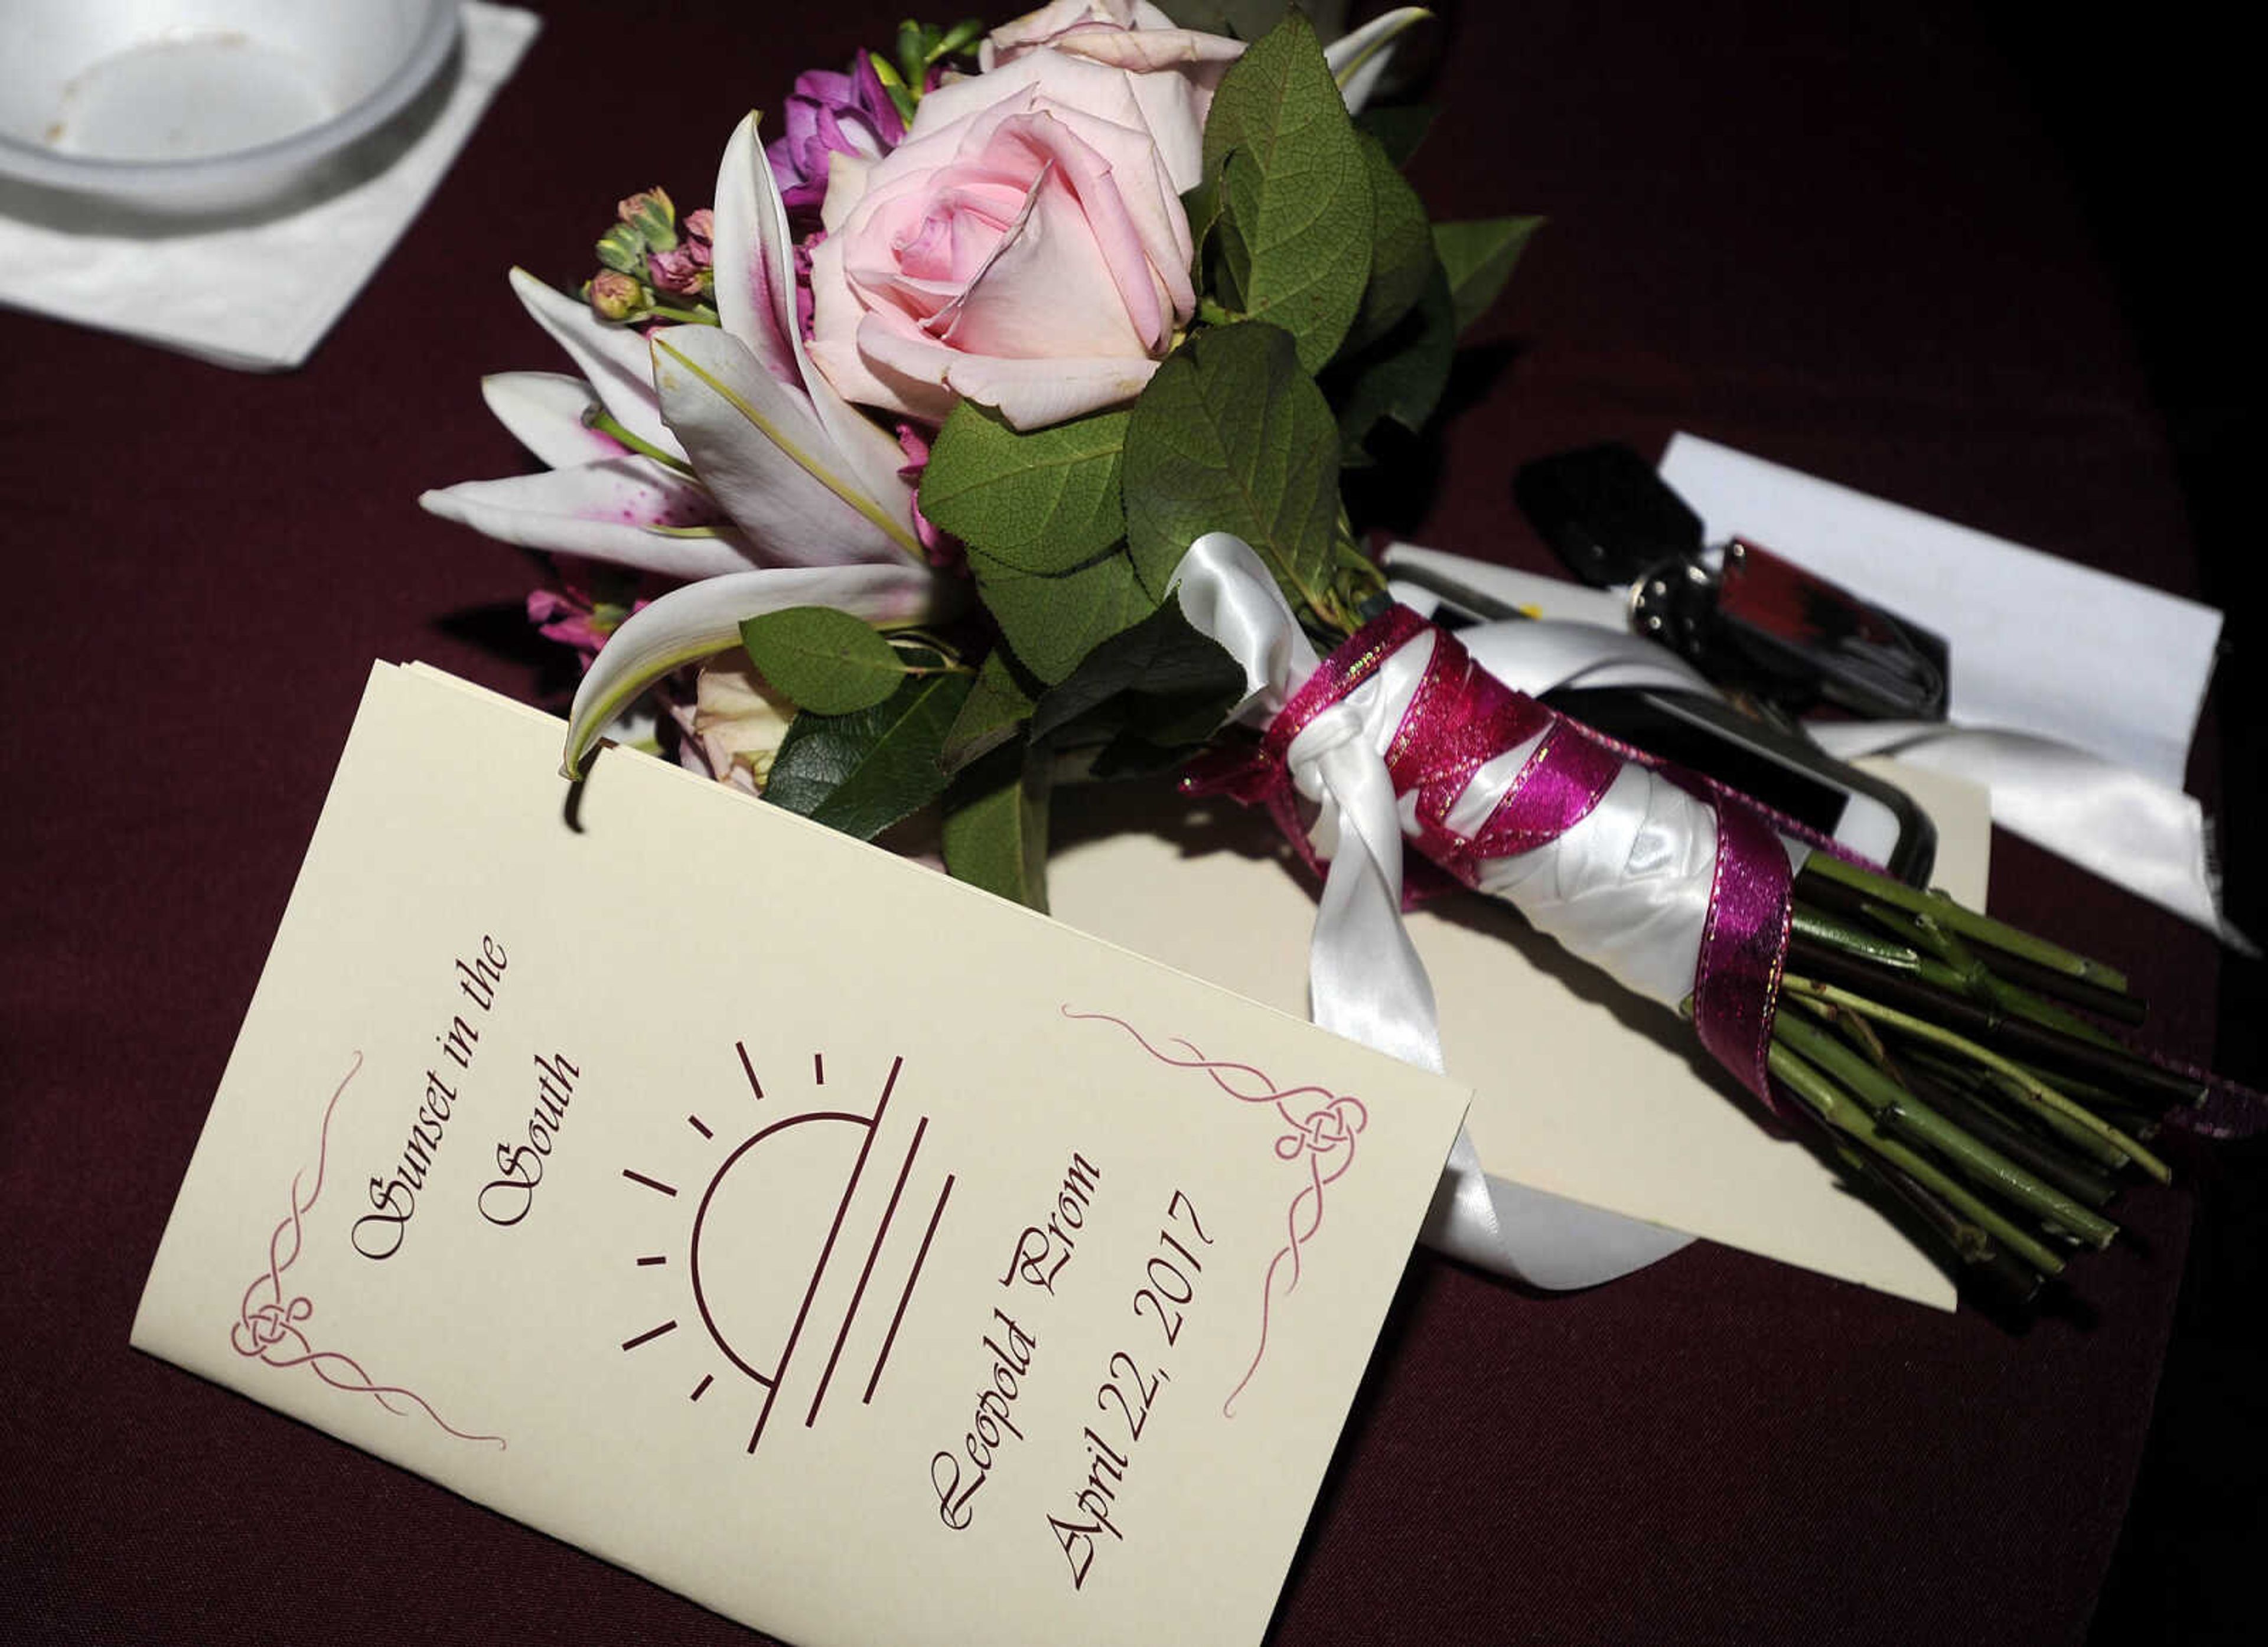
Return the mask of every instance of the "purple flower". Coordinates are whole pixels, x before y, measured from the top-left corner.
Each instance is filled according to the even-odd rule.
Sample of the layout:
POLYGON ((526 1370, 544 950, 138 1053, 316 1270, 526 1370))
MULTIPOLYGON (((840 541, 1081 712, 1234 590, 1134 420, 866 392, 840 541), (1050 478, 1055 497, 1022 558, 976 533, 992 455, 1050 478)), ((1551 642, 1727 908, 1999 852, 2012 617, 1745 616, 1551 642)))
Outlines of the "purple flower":
POLYGON ((680 245, 666 252, 648 253, 647 261, 651 282, 658 288, 685 297, 704 298, 711 289, 712 249, 711 240, 714 220, 708 208, 689 214, 682 224, 688 234, 680 245))
POLYGON ((574 649, 585 670, 620 624, 672 585, 670 580, 643 573, 625 573, 622 569, 590 563, 571 555, 552 557, 557 585, 532 590, 526 599, 526 616, 542 636, 574 649))
POLYGON ((928 519, 919 506, 917 488, 932 453, 931 436, 925 426, 902 419, 895 423, 895 436, 907 463, 897 471, 900 478, 917 489, 912 512, 915 529, 931 566, 942 569, 958 566, 966 557, 959 540, 946 534, 928 519))
POLYGON ((841 153, 868 160, 879 158, 898 144, 904 136, 904 122, 875 70, 869 53, 857 53, 850 73, 811 70, 799 76, 784 106, 785 133, 768 145, 766 153, 787 210, 793 215, 815 216, 825 198, 831 154, 841 153))

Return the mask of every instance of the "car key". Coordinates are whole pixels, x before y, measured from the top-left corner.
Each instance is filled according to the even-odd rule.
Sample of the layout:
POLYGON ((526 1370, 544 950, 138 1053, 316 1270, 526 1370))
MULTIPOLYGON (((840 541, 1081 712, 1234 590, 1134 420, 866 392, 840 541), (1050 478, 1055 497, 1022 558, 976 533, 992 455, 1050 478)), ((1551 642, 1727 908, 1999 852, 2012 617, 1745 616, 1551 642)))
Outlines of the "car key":
POLYGON ((1628 588, 1631 629, 1668 644, 1718 683, 1798 714, 1822 701, 1873 718, 1942 719, 1947 707, 1949 651, 1940 636, 1808 571, 1739 536, 1717 550, 1705 546, 1700 518, 1630 446, 1609 444, 1529 462, 1514 477, 1514 498, 1540 533, 1576 575, 1598 586, 1628 588))

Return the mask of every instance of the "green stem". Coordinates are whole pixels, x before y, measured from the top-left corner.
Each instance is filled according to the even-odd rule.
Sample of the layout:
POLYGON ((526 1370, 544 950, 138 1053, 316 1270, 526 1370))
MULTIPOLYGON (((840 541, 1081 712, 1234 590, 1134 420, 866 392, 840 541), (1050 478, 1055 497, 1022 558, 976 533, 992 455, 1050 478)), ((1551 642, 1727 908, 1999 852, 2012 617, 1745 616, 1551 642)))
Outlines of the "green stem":
POLYGON ((1956 982, 1953 988, 1923 976, 1925 970, 1942 964, 1926 961, 1911 972, 1874 967, 1862 960, 1812 943, 1800 934, 1793 934, 1789 947, 1789 965, 1819 980, 1867 992, 1869 996, 1992 1048, 2008 1056, 2157 1096, 2161 1103, 2197 1101, 2197 1083, 2168 1071, 2120 1046, 2069 1034, 1981 1003, 1956 982))
POLYGON ((1845 1135, 1827 1131, 1827 1141, 1837 1162, 1853 1181, 1873 1185, 1910 1215, 1918 1232, 1935 1239, 1960 1268, 1958 1279, 1973 1284, 1981 1302, 2023 1311, 2035 1300, 2044 1277, 2010 1252, 1994 1243, 1981 1227, 1962 1221, 1957 1213, 1884 1159, 1868 1153, 1845 1135))
POLYGON ((1968 908, 1939 893, 1921 891, 1822 853, 1814 853, 1806 860, 1801 877, 1815 877, 1907 911, 1933 916, 1949 929, 2053 970, 2123 994, 2126 989, 2126 978, 2115 969, 1968 908))
POLYGON ((1953 1161, 1972 1179, 2040 1218, 2101 1249, 2115 1238, 2117 1226, 2024 1169, 1997 1150, 1974 1138, 1848 1048, 1811 1024, 1793 1018, 1780 1019, 1774 1033, 1794 1052, 1838 1082, 1881 1122, 1953 1161))
POLYGON ((1883 1136, 1857 1102, 1845 1098, 1828 1078, 1785 1046, 1776 1043, 1768 1054, 1770 1071, 1830 1125, 1876 1153, 1959 1211, 2044 1276, 2057 1275, 2065 1267, 2062 1258, 1933 1163, 1892 1137, 1883 1136))
POLYGON ((1868 915, 1908 943, 1935 956, 1934 964, 1924 962, 1918 974, 1926 981, 1965 992, 1999 1012, 2027 1018, 2065 1035, 2125 1052, 2124 1046, 2104 1032, 2023 988, 2002 979, 1934 915, 1911 916, 1870 901, 1867 906, 1868 915))
POLYGON ((1884 1006, 1842 989, 1791 974, 1783 978, 1784 990, 1844 1006, 1911 1036, 1953 1050, 2005 1077, 2031 1108, 2063 1117, 2124 1154, 2157 1182, 2170 1183, 2171 1172, 2165 1163, 2125 1133, 2083 1108, 2007 1058, 1940 1026, 1884 1006))
POLYGON ((595 402, 586 408, 582 417, 585 426, 608 436, 638 455, 644 456, 688 477, 693 477, 696 472, 686 460, 634 434, 595 402))
POLYGON ((1888 968, 1908 972, 1920 967, 1921 957, 1916 950, 1885 939, 1815 908, 1797 902, 1791 909, 1791 930, 1793 934, 1843 953, 1888 968))
MULTIPOLYGON (((2110 1176, 2090 1165, 2086 1145, 2063 1146, 2058 1139, 2020 1123, 1987 1101, 1954 1085, 1933 1079, 1918 1061, 1909 1060, 1896 1066, 1896 1079, 1961 1128, 2088 1207, 2101 1212, 2115 1196, 2116 1186, 2110 1176)), ((1845 1014, 1845 1024, 1864 1023, 1854 1015, 1845 1014)))
MULTIPOLYGON (((2087 1152, 2105 1167, 2115 1172, 2127 1165, 2132 1158, 2128 1152, 2061 1112, 2037 1105, 2025 1082, 1995 1069, 1984 1071, 1985 1088, 2000 1103, 2016 1114, 2030 1115, 2067 1142, 2087 1152)), ((2052 1085, 2043 1072, 2026 1070, 2022 1073, 2044 1085, 2052 1085)), ((2112 1121, 2111 1126, 2137 1137, 2139 1134, 2112 1121)), ((2109 1115, 2096 1117, 2110 1121, 2109 1115)))

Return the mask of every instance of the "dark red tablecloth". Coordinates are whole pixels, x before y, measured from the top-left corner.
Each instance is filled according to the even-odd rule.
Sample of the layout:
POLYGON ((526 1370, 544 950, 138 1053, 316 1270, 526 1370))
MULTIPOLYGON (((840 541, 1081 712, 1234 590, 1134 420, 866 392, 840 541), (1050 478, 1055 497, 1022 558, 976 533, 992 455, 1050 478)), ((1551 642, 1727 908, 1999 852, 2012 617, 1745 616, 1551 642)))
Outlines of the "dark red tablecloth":
MULTIPOLYGON (((656 180, 697 204, 736 115, 778 101, 792 72, 887 39, 895 7, 553 3, 543 33, 414 228, 305 371, 250 377, 44 320, 0 315, 0 444, 7 623, 0 944, 0 1638, 46 1642, 735 1642, 745 1634, 689 1604, 128 1348, 140 1285, 291 883, 372 658, 422 658, 523 696, 557 687, 515 612, 534 576, 526 558, 419 512, 421 489, 526 465, 479 401, 482 372, 561 364, 504 286, 515 261, 570 284, 617 195, 656 180)), ((1964 7, 1692 4, 1632 9, 1538 0, 1451 6, 1435 95, 1447 107, 1412 173, 1439 216, 1542 209, 1554 217, 1457 379, 1458 417, 1365 496, 1377 521, 1430 543, 1550 569, 1508 503, 1508 475, 1527 457, 1607 437, 1652 448, 1681 428, 2181 594, 2199 587, 2169 442, 2079 199, 2020 77, 1964 7)), ((1279 1614, 1277 1642, 2066 1643, 2083 1638, 2134 1486, 2184 1261, 2192 1202, 2179 1190, 2129 1197, 2132 1239, 2080 1269, 2081 1310, 2015 1335, 1708 1246, 1583 1296, 1536 1297, 1424 1254, 1415 1258, 1279 1614)), ((2158 1006, 2148 1040, 2185 1057, 2213 1053, 2219 951, 2204 934, 2001 835, 1995 839, 1995 911, 2122 960, 2158 1006)), ((2219 769, 2209 735, 2191 776, 2211 800, 2219 769)))

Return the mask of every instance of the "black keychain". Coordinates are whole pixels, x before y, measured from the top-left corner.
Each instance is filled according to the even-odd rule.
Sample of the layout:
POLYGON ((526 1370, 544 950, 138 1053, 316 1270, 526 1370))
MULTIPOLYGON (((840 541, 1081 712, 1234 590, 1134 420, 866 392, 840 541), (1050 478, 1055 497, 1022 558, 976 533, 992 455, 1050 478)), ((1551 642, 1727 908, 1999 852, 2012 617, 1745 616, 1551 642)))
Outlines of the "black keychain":
POLYGON ((1796 714, 1823 700, 1862 717, 1892 719, 1941 719, 1946 710, 1949 651, 1943 638, 1738 536, 1713 555, 1704 543, 1702 520, 1633 449, 1604 445, 1529 462, 1514 477, 1515 499, 1539 532, 1576 575, 1596 586, 1630 588, 1631 629, 1673 648, 1713 681, 1796 714))

